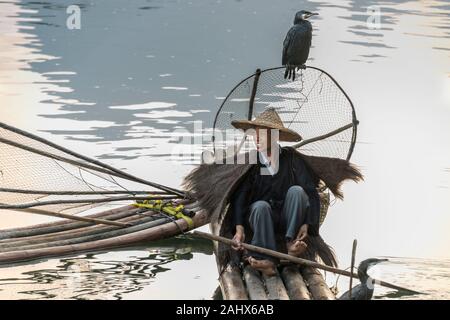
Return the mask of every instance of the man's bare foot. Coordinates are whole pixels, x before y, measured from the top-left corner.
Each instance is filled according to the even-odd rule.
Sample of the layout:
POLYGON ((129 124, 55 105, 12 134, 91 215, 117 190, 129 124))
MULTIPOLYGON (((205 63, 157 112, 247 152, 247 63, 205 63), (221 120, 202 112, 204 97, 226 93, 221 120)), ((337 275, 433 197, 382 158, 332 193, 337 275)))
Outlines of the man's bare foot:
POLYGON ((303 241, 296 239, 298 240, 295 240, 287 242, 287 248, 288 254, 294 256, 298 257, 303 254, 306 250, 307 248, 307 244, 303 241))
POLYGON ((247 260, 252 268, 256 269, 262 273, 267 276, 272 276, 276 274, 276 270, 274 262, 273 262, 269 260, 259 260, 252 257, 249 257, 247 260))

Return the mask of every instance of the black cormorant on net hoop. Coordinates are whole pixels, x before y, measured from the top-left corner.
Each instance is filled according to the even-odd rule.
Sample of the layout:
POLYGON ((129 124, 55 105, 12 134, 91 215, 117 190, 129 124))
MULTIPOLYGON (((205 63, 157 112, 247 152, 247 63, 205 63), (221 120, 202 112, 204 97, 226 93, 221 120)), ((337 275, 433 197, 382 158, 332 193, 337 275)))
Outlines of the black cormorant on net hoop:
POLYGON ((214 150, 225 149, 242 142, 244 136, 242 132, 233 128, 231 124, 232 120, 252 119, 268 107, 274 107, 287 127, 299 133, 303 139, 299 142, 282 144, 294 146, 303 153, 308 155, 337 158, 349 160, 352 154, 356 140, 358 122, 352 101, 338 83, 327 73, 319 68, 307 66, 298 71, 294 82, 284 78, 285 67, 281 67, 259 70, 239 83, 226 97, 219 109, 214 120, 213 135, 214 150))

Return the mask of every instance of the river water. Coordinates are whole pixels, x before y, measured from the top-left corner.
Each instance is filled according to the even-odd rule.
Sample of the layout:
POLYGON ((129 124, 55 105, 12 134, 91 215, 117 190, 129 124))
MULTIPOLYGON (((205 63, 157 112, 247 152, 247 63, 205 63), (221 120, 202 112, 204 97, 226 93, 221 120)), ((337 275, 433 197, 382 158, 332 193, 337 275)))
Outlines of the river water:
MULTIPOLYGON (((259 68, 279 66, 282 42, 297 10, 306 9, 320 13, 312 21, 314 29, 313 45, 308 64, 322 68, 334 76, 353 100, 360 122, 357 145, 351 161, 360 166, 365 176, 364 183, 344 185, 345 201, 333 204, 321 231, 324 237, 335 249, 343 269, 349 265, 352 240, 358 239, 357 260, 388 255, 389 261, 371 270, 376 277, 426 293, 418 296, 411 296, 377 287, 375 297, 380 299, 407 298, 427 299, 450 298, 450 191, 450 6, 447 1, 342 1, 338 2, 246 0, 236 1, 160 1, 138 0, 131 2, 113 0, 77 1, 81 11, 81 29, 69 30, 66 25, 68 1, 0 1, 0 121, 35 133, 80 152, 159 183, 177 187, 184 175, 192 169, 198 152, 188 159, 176 159, 171 153, 177 142, 173 132, 192 132, 194 121, 203 121, 204 127, 211 127, 214 115, 223 98, 239 81, 259 68), (378 28, 369 29, 367 9, 370 5, 381 13, 378 28)), ((209 242, 180 238, 125 249, 47 260, 0 269, 0 298, 154 299, 159 298, 211 299, 218 283, 214 258, 209 242)), ((26 214, 3 212, 0 229, 42 222, 43 218, 26 214)), ((343 278, 337 281, 342 293, 347 288, 343 278)), ((336 278, 327 274, 329 285, 335 284, 336 278)))

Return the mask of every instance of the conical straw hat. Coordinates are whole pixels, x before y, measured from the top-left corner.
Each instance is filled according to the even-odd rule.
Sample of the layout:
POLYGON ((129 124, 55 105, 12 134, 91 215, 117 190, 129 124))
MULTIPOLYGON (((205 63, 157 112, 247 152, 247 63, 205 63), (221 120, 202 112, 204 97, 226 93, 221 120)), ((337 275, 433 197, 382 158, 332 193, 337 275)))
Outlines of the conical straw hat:
POLYGON ((285 127, 281 119, 278 114, 274 108, 268 108, 261 113, 253 120, 235 120, 230 123, 236 128, 244 130, 244 131, 251 128, 260 127, 268 129, 279 129, 279 137, 280 141, 284 141, 295 142, 302 140, 302 137, 296 132, 292 130, 285 127))

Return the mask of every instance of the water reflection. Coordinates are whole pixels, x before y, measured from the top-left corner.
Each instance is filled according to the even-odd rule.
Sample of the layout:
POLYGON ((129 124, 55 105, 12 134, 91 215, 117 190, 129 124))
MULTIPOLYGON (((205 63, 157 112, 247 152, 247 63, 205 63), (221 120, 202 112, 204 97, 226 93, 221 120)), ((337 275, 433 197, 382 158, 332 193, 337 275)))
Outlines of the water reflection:
MULTIPOLYGON (((173 125, 191 130, 191 120, 202 120, 209 126, 212 121, 211 111, 215 111, 218 105, 217 96, 225 94, 239 78, 227 80, 227 69, 248 64, 240 58, 228 58, 236 55, 234 44, 245 47, 250 33, 245 33, 236 39, 237 32, 248 29, 249 20, 245 13, 255 4, 246 2, 225 4, 219 2, 220 13, 206 3, 191 3, 179 2, 172 4, 157 1, 150 7, 147 1, 138 1, 130 4, 119 1, 98 1, 82 6, 82 30, 68 31, 65 27, 65 5, 70 1, 64 1, 57 5, 47 2, 21 1, 17 4, 31 12, 21 14, 19 25, 28 28, 21 31, 34 36, 39 47, 33 44, 22 44, 26 47, 32 47, 53 58, 31 62, 28 67, 37 73, 45 75, 48 83, 71 89, 63 92, 43 88, 44 92, 55 98, 46 100, 49 104, 56 104, 52 113, 40 113, 41 117, 52 119, 63 119, 80 122, 93 121, 108 121, 115 125, 100 128, 92 127, 88 130, 45 130, 53 134, 62 134, 70 139, 96 142, 130 140, 128 133, 137 131, 144 134, 151 128, 153 132, 166 132, 173 129, 173 125), (143 106, 165 100, 167 110, 149 111, 143 106), (223 22, 223 15, 239 7, 239 20, 223 22), (183 12, 184 22, 171 18, 183 12), (136 106, 132 111, 116 106, 136 106), (216 34, 211 38, 210 29, 216 30, 216 34), (217 53, 219 47, 223 53, 217 53)), ((259 20, 260 16, 255 16, 252 20, 259 20)), ((311 10, 318 9, 313 4, 311 10)))
MULTIPOLYGON (((167 133, 173 130, 174 126, 192 131, 191 121, 200 120, 210 127, 215 112, 220 102, 216 98, 227 93, 238 80, 258 67, 279 65, 279 49, 285 30, 291 24, 294 1, 285 1, 276 7, 271 1, 218 2, 213 5, 205 1, 189 2, 137 1, 130 3, 114 0, 103 0, 81 4, 82 30, 68 30, 65 26, 67 15, 65 9, 71 1, 17 1, 9 2, 19 8, 18 23, 21 33, 29 35, 30 41, 19 45, 32 49, 33 54, 39 53, 42 58, 24 59, 29 63, 21 69, 41 74, 45 80, 40 82, 42 91, 50 97, 40 102, 50 106, 45 112, 39 111, 42 118, 74 121, 78 123, 107 122, 111 125, 97 127, 93 124, 86 130, 45 129, 52 135, 62 135, 68 139, 95 142, 107 141, 114 142, 126 140, 131 144, 140 145, 136 140, 149 137, 148 132, 160 138, 158 144, 169 142, 167 133), (261 24, 269 12, 274 18, 269 30, 261 31, 261 24), (148 105, 163 103, 161 108, 150 111, 148 105), (233 22, 226 18, 233 11, 233 22), (265 33, 272 36, 270 41, 265 33)), ((381 7, 381 30, 367 29, 367 7, 379 5, 378 1, 347 1, 339 5, 295 1, 295 8, 304 7, 321 14, 315 22, 315 47, 328 24, 330 9, 348 29, 347 38, 333 40, 352 47, 362 47, 366 50, 356 50, 348 56, 348 61, 371 63, 390 56, 390 51, 399 48, 392 36, 414 36, 423 32, 426 37, 449 38, 449 5, 442 1, 421 4, 408 1, 384 1, 381 7), (398 35, 396 27, 403 16, 429 16, 429 30, 398 35)), ((123 159, 134 159, 142 155, 116 152, 123 159)), ((168 153, 153 149, 144 154, 168 156, 168 153)), ((450 48, 435 46, 437 50, 445 51, 450 48)), ((111 157, 106 154, 99 156, 106 158, 111 157)))
MULTIPOLYGON (((223 98, 236 83, 260 67, 279 66, 282 41, 297 9, 307 9, 321 14, 313 21, 314 33, 310 64, 324 69, 334 76, 352 98, 361 123, 353 161, 363 168, 367 180, 361 185, 345 184, 346 201, 334 205, 321 231, 327 241, 334 246, 343 265, 348 261, 352 238, 359 239, 358 258, 385 255, 431 256, 448 257, 449 164, 450 68, 449 62, 450 6, 447 1, 343 1, 338 4, 295 0, 197 1, 137 1, 101 0, 82 3, 82 30, 67 30, 65 9, 72 1, 34 1, 13 0, 0 2, 0 92, 2 121, 36 132, 87 155, 103 159, 113 165, 156 182, 177 187, 181 179, 192 166, 173 165, 172 147, 180 141, 171 134, 174 128, 192 130, 194 120, 204 120, 206 127, 211 126, 214 114, 223 98), (367 8, 371 5, 379 5, 381 10, 381 29, 371 30, 366 26, 367 8), (427 237, 417 237, 423 231, 424 212, 428 223, 427 237)), ((119 297, 180 297, 176 283, 167 284, 175 277, 164 277, 176 268, 192 274, 199 268, 207 275, 198 287, 209 293, 190 297, 208 298, 216 284, 214 257, 194 252, 195 259, 183 261, 184 265, 177 265, 177 261, 154 256, 140 249, 86 257, 91 272, 82 273, 89 293, 84 294, 81 285, 61 293, 58 282, 74 278, 68 266, 84 269, 83 259, 50 260, 39 264, 0 269, 0 296, 27 298, 32 296, 85 297, 98 294, 90 283, 108 281, 100 270, 111 268, 117 283, 108 283, 119 297), (132 271, 129 279, 117 261, 130 262, 133 271, 151 265, 141 273, 132 271), (126 293, 120 282, 138 281, 142 289, 126 293), (172 268, 169 273, 157 268, 172 268)), ((24 222, 16 215, 11 218, 2 215, 0 228, 24 222)), ((425 276, 416 278, 426 286, 435 286, 423 278, 434 276, 432 267, 425 276)), ((193 154, 178 161, 189 164, 198 158, 193 154)), ((36 222, 36 217, 26 217, 27 223, 36 222)), ((98 296, 112 297, 103 290, 98 296)))
POLYGON ((450 280, 448 271, 450 267, 450 260, 445 260, 406 258, 388 257, 389 261, 379 274, 384 279, 390 279, 398 284, 403 283, 406 287, 414 285, 414 289, 424 294, 420 295, 411 295, 396 291, 378 287, 378 291, 374 298, 379 299, 448 299, 450 284, 450 280))
MULTIPOLYGON (((175 266, 175 262, 180 262, 198 258, 202 255, 212 255, 212 242, 188 237, 181 237, 176 239, 171 239, 155 242, 151 244, 128 248, 124 251, 117 251, 94 253, 57 260, 50 260, 51 263, 56 261, 56 265, 47 268, 27 267, 27 265, 16 267, 21 271, 8 275, 8 269, 0 269, 0 298, 11 298, 30 299, 122 299, 130 297, 134 292, 138 293, 143 290, 148 293, 147 298, 158 298, 158 290, 152 288, 154 282, 159 280, 161 273, 170 273, 169 277, 174 277, 174 274, 182 274, 188 283, 190 272, 186 272, 175 266)), ((196 289, 192 287, 192 297, 196 295, 196 289)), ((193 277, 198 278, 199 274, 193 277)), ((199 292, 204 292, 199 288, 199 292)))
MULTIPOLYGON (((390 260, 369 269, 368 274, 375 279, 382 280, 407 288, 420 292, 420 294, 415 294, 405 291, 398 291, 376 284, 373 299, 400 299, 404 300, 411 299, 415 300, 419 299, 447 299, 450 293, 450 279, 448 271, 450 267, 450 259, 424 259, 401 257, 380 257, 390 260)), ((338 288, 338 297, 349 289, 349 278, 326 273, 325 277, 329 286, 338 288)))
POLYGON ((422 36, 427 38, 431 38, 435 37, 441 39, 450 38, 450 33, 441 31, 450 29, 450 7, 443 1, 439 1, 424 3, 407 0, 393 1, 384 1, 382 4, 378 1, 349 1, 348 6, 345 11, 350 14, 341 16, 342 19, 351 21, 353 23, 348 28, 348 32, 356 36, 355 40, 340 40, 339 42, 351 45, 365 47, 370 49, 371 54, 362 54, 358 56, 366 59, 353 59, 350 61, 372 63, 376 60, 371 58, 386 58, 388 55, 384 49, 399 49, 394 43, 398 42, 398 37, 413 36, 422 36), (409 20, 414 16, 426 18, 429 22, 426 28, 422 28, 417 25, 411 25, 411 31, 398 34, 398 26, 407 16, 409 20), (368 28, 367 23, 375 20, 369 20, 368 12, 368 8, 373 8, 379 11, 378 27, 372 29, 368 28), (419 32, 413 32, 418 29, 423 29, 419 32))

